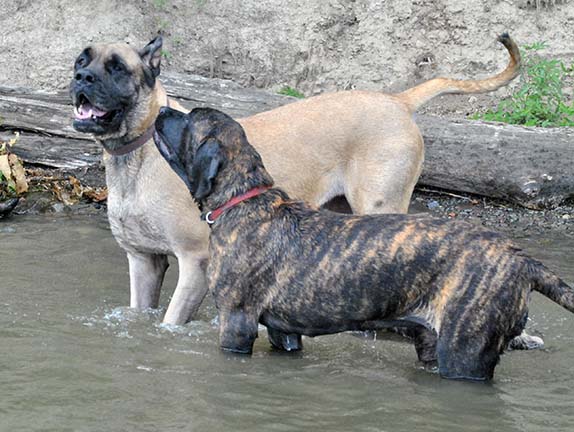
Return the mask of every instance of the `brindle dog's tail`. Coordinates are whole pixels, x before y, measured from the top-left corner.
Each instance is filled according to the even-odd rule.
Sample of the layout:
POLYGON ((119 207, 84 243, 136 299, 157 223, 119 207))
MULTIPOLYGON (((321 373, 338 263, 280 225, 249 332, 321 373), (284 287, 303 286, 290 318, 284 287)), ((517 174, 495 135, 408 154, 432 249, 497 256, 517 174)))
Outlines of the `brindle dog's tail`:
POLYGON ((539 292, 551 300, 573 313, 574 313, 574 289, 568 285, 562 280, 548 269, 541 263, 530 258, 527 265, 529 275, 534 284, 533 289, 539 292))
POLYGON ((410 108, 411 112, 415 111, 422 105, 438 95, 450 93, 452 94, 480 93, 493 91, 507 84, 519 74, 521 60, 519 48, 509 35, 508 33, 503 33, 498 37, 498 41, 504 45, 510 54, 510 59, 506 69, 502 72, 490 78, 479 80, 459 80, 444 78, 440 78, 432 79, 396 95, 399 98, 410 108))

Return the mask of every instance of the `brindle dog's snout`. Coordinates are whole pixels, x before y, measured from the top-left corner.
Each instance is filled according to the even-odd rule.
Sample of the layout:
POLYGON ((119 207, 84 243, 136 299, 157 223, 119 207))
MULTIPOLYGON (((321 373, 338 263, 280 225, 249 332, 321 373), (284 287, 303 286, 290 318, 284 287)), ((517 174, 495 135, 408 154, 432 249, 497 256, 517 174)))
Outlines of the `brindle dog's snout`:
POLYGON ((158 116, 155 122, 156 135, 154 141, 160 153, 166 160, 172 168, 185 183, 188 189, 191 185, 186 170, 185 162, 188 158, 187 140, 189 139, 189 130, 185 133, 186 129, 189 129, 187 118, 185 114, 165 106, 160 108, 158 116))

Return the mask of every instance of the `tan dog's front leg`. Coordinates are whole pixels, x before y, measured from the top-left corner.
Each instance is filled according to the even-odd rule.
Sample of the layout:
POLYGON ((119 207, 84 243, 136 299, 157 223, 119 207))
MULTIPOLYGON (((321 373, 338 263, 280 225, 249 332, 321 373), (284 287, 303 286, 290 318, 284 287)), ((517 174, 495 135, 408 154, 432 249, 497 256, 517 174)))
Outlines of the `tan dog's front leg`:
POLYGON ((167 256, 156 254, 141 254, 127 253, 128 258, 130 278, 130 307, 141 310, 149 308, 157 308, 158 306, 160 292, 165 273, 168 267, 167 256))
POLYGON ((177 325, 183 325, 192 319, 200 305, 207 291, 207 281, 205 277, 205 266, 206 258, 201 255, 183 255, 178 257, 179 276, 177 285, 163 320, 164 324, 177 325))

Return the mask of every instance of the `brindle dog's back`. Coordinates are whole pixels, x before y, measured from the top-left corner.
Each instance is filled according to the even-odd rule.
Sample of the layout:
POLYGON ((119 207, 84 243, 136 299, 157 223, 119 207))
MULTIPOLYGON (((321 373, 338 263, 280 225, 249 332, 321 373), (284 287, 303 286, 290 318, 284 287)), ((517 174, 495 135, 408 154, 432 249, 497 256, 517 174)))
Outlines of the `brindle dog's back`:
POLYGON ((484 305, 497 298, 495 313, 512 317, 506 326, 517 332, 524 323, 529 286, 517 286, 516 298, 505 298, 503 293, 515 284, 525 266, 524 258, 510 242, 499 235, 465 223, 456 223, 431 218, 399 215, 349 216, 323 211, 313 211, 300 204, 287 203, 279 205, 275 202, 269 209, 267 217, 253 224, 257 217, 248 213, 235 216, 250 221, 248 225, 240 223, 230 231, 225 227, 228 219, 234 219, 236 210, 232 208, 211 236, 211 245, 216 251, 227 250, 210 268, 223 297, 226 291, 235 291, 236 269, 256 268, 258 282, 254 289, 261 291, 255 296, 266 299, 261 306, 267 322, 287 333, 300 333, 311 336, 348 330, 376 328, 382 320, 404 320, 416 322, 438 332, 452 324, 449 320, 453 314, 473 316, 484 312, 484 305), (255 257, 244 252, 253 249, 260 251, 255 257))

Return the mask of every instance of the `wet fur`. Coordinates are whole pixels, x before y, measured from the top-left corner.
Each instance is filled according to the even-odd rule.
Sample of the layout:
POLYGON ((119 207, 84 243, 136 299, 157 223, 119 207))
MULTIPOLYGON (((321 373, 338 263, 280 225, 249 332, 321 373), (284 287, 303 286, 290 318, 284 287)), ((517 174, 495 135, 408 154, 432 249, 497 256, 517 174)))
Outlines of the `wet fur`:
MULTIPOLYGON (((468 223, 440 220, 425 216, 387 215, 354 216, 316 210, 299 201, 293 201, 282 189, 272 188, 260 195, 236 205, 222 214, 211 227, 208 278, 219 314, 221 349, 239 353, 251 353, 260 323, 268 327, 271 344, 284 349, 283 341, 290 341, 294 349, 301 349, 300 335, 314 336, 352 330, 370 330, 405 324, 418 329, 415 345, 420 359, 425 362, 436 361, 441 377, 470 380, 491 380, 500 356, 510 340, 521 333, 526 323, 530 293, 534 289, 574 312, 574 291, 538 262, 528 257, 503 236, 468 223)), ((221 112, 207 109, 195 109, 186 117, 164 108, 156 124, 161 138, 160 150, 171 166, 183 179, 204 212, 218 208, 234 197, 256 187, 273 185, 273 180, 265 169, 259 155, 249 143, 240 125, 221 112), (184 117, 188 131, 175 143, 170 134, 174 121, 181 122, 184 117)))

